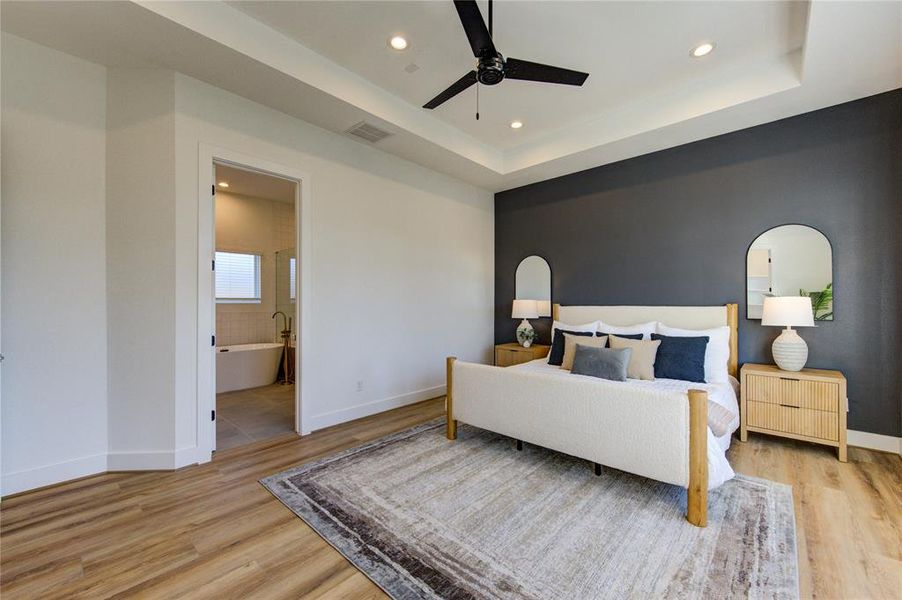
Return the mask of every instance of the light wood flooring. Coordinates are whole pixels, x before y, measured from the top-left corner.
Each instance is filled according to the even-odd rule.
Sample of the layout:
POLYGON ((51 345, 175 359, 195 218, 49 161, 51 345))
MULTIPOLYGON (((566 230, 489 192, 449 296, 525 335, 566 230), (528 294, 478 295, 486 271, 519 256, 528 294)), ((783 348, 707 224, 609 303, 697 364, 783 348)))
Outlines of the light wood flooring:
POLYGON ((217 452, 255 442, 269 439, 282 434, 294 432, 294 416, 295 410, 294 385, 273 384, 266 386, 217 394, 216 405, 217 452))
MULTIPOLYGON (((213 462, 172 472, 126 473, 100 475, 5 499, 0 506, 0 593, 4 599, 141 597, 152 598, 384 598, 381 591, 256 482, 259 478, 441 415, 444 402, 435 399, 327 429, 299 439, 291 434, 217 453, 213 462)), ((900 598, 902 577, 902 457, 850 447, 848 464, 839 463, 829 448, 752 434, 748 443, 735 442, 729 457, 738 472, 793 484, 797 522, 801 591, 803 597, 834 598, 900 598)))

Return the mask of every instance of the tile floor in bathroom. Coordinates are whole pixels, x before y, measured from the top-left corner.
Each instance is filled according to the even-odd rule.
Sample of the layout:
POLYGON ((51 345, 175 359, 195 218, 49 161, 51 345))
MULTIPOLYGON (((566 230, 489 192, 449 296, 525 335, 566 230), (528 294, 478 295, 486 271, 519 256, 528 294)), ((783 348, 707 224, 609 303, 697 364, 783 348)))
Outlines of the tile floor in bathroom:
POLYGON ((285 433, 294 431, 294 385, 275 384, 267 386, 217 394, 217 450, 219 451, 270 438, 285 433))

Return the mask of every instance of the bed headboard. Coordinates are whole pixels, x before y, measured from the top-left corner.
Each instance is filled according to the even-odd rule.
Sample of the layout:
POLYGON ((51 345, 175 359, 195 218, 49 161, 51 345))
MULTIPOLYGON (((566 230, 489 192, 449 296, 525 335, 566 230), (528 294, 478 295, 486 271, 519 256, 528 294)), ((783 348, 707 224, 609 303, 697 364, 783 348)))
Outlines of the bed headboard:
POLYGON ((730 357, 728 363, 728 371, 733 377, 738 377, 738 304, 733 303, 719 306, 565 306, 558 304, 553 305, 552 319, 571 324, 577 324, 600 320, 612 325, 626 326, 651 321, 659 321, 669 326, 688 329, 696 329, 711 328, 726 325, 730 327, 730 357))

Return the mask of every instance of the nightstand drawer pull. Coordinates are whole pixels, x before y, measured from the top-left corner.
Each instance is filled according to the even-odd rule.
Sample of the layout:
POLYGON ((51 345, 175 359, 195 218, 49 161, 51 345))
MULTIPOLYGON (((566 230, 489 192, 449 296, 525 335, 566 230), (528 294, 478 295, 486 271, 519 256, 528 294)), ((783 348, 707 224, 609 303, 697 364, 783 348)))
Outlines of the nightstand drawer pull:
POLYGON ((796 405, 785 404, 781 403, 780 406, 782 407, 789 408, 798 409, 801 407, 796 405))

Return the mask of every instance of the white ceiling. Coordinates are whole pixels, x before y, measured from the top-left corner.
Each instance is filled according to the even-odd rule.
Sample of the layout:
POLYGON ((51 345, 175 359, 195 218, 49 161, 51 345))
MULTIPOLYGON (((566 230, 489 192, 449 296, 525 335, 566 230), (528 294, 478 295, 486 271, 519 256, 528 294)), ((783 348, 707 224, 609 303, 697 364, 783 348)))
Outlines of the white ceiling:
MULTIPOLYGON (((434 110, 434 116, 494 147, 508 149, 566 127, 592 120, 612 109, 694 84, 700 77, 776 60, 803 47, 807 2, 611 2, 556 1, 496 2, 494 9, 494 42, 503 55, 589 72, 590 76, 582 88, 509 80, 495 86, 480 88, 480 121, 475 120, 476 92, 474 87, 434 110), (700 60, 690 57, 690 50, 703 41, 717 41, 716 51, 700 60), (526 125, 517 131, 508 126, 516 118, 526 125)), ((228 3, 415 106, 421 106, 473 67, 474 59, 452 1, 412 2, 332 1, 242 1, 228 3), (410 44, 403 53, 390 49, 386 41, 395 34, 402 34, 410 44), (420 67, 411 74, 404 70, 410 63, 420 67)), ((488 14, 486 1, 479 2, 484 16, 488 14)))
POLYGON ((294 203, 296 198, 296 182, 279 177, 226 165, 218 164, 215 166, 216 182, 219 190, 232 194, 246 195, 286 203, 294 203), (227 183, 229 187, 220 187, 221 182, 227 183))
POLYGON ((171 68, 339 133, 363 119, 395 134, 374 147, 495 191, 522 185, 902 87, 902 2, 634 2, 504 1, 495 5, 495 40, 502 54, 587 71, 592 75, 582 88, 511 81, 480 90, 480 122, 474 121, 474 89, 429 112, 420 106, 470 68, 473 60, 451 1, 423 2, 17 2, 6 0, 0 3, 0 23, 4 31, 110 66, 155 66, 171 68), (713 54, 701 59, 689 58, 689 48, 706 39, 718 44, 713 54), (401 54, 386 47, 388 36, 403 32, 412 45, 401 54), (524 120, 524 128, 515 132, 507 126, 512 118, 524 120), (420 68, 410 75, 403 68, 412 62, 420 68))

